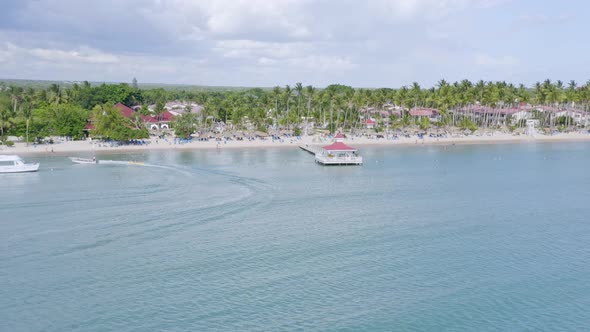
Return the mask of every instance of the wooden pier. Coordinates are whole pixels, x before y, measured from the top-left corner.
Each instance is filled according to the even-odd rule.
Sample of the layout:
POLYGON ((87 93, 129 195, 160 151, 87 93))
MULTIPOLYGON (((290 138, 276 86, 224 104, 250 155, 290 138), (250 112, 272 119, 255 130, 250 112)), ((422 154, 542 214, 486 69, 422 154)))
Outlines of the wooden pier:
POLYGON ((315 156, 316 154, 320 154, 322 153, 322 149, 320 146, 314 145, 304 144, 306 145, 299 145, 299 148, 315 156))

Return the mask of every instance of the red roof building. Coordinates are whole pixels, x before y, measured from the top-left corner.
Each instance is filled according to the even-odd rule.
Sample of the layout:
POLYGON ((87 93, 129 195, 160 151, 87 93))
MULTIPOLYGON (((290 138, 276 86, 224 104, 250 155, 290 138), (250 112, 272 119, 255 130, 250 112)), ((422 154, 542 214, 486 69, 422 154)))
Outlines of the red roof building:
POLYGON ((329 145, 323 147, 323 149, 330 152, 345 151, 354 151, 358 150, 349 146, 348 146, 342 142, 344 138, 344 137, 339 131, 335 136, 335 141, 333 144, 329 145))
MULTIPOLYGON (((144 115, 141 116, 142 121, 152 129, 156 129, 159 127, 163 128, 168 129, 169 127, 167 123, 174 120, 174 116, 170 111, 165 111, 161 114, 156 116, 144 115), (157 124, 160 123, 160 126, 157 124)), ((119 110, 120 110, 121 114, 127 118, 130 118, 137 114, 133 109, 121 103, 117 103, 114 107, 119 110)))
POLYGON ((134 110, 127 106, 120 103, 117 103, 114 107, 120 110, 121 114, 126 117, 129 118, 130 118, 136 113, 134 110))
POLYGON ((335 142, 335 143, 323 147, 323 149, 329 152, 348 151, 354 151, 358 150, 345 144, 341 142, 335 142))
POLYGON ((143 122, 148 123, 157 123, 158 121, 152 116, 142 116, 142 118, 143 122))
POLYGON ((439 114, 440 112, 439 110, 431 108, 414 108, 409 111, 410 116, 420 116, 431 117, 439 114))
POLYGON ((174 117, 174 115, 168 111, 164 111, 160 116, 158 116, 160 122, 168 122, 173 121, 174 117))

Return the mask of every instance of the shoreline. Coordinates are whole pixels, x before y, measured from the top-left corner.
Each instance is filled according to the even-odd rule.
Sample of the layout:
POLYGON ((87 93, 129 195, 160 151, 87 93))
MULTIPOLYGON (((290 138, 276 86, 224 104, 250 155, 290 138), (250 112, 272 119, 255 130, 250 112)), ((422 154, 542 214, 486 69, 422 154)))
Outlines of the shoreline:
MULTIPOLYGON (((27 146, 23 143, 16 143, 14 147, 9 147, 0 146, 0 154, 41 155, 49 155, 64 156, 80 154, 127 153, 135 153, 147 151, 174 151, 242 149, 267 148, 284 148, 291 147, 297 148, 301 145, 328 145, 333 141, 329 139, 320 141, 313 137, 304 137, 300 139, 285 139, 280 142, 269 139, 248 141, 227 141, 227 143, 214 141, 195 142, 180 144, 160 140, 150 139, 150 144, 141 146, 131 145, 112 147, 89 141, 70 141, 49 145, 27 146)), ((436 138, 426 137, 422 139, 416 137, 400 138, 395 140, 382 138, 377 139, 362 137, 348 138, 343 141, 349 145, 360 148, 364 146, 373 147, 378 146, 389 147, 469 145, 507 144, 551 143, 580 142, 590 142, 590 134, 573 133, 548 136, 543 135, 533 136, 516 136, 508 134, 501 134, 490 136, 473 136, 436 138)))

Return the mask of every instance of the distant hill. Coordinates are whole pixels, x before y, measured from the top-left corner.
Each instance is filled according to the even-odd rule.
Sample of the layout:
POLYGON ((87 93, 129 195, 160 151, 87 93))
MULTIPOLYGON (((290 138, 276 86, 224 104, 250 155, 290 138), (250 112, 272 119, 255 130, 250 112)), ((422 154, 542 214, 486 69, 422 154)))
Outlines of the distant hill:
MULTIPOLYGON (((220 86, 201 86, 197 85, 175 84, 153 83, 138 83, 138 87, 141 89, 149 89, 162 88, 168 90, 202 91, 237 91, 251 89, 255 87, 242 87, 220 86)), ((37 88, 47 88, 53 84, 57 84, 66 87, 70 87, 76 84, 82 84, 84 81, 69 81, 47 80, 34 80, 20 79, 0 78, 0 85, 11 86, 18 86, 26 88, 28 87, 37 88)), ((104 82, 88 81, 93 86, 104 84, 118 84, 122 83, 131 84, 127 82, 104 82)), ((262 89, 272 89, 267 87, 262 87, 262 89)))

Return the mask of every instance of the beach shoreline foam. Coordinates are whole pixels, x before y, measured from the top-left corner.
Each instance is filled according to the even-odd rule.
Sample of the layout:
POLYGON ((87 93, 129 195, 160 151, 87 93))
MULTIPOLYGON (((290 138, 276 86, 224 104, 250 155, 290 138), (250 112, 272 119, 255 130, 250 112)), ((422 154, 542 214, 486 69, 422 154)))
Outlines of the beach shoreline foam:
MULTIPOLYGON (((214 140, 204 141, 195 141, 188 143, 176 143, 172 140, 167 141, 153 138, 149 140, 149 144, 143 145, 135 145, 111 146, 107 144, 89 140, 81 141, 68 141, 55 144, 37 145, 29 145, 19 142, 13 147, 0 146, 0 154, 45 155, 64 155, 106 153, 135 153, 145 151, 160 151, 164 150, 177 151, 208 149, 239 149, 296 147, 307 144, 312 145, 328 145, 333 141, 328 138, 320 140, 316 137, 309 136, 298 139, 292 138, 285 138, 281 140, 272 140, 268 138, 264 140, 247 140, 239 141, 231 140, 218 142, 214 140)), ((428 146, 498 144, 541 143, 566 142, 590 142, 590 134, 582 133, 569 133, 567 134, 527 136, 522 135, 500 134, 484 136, 443 137, 439 138, 431 137, 420 138, 413 136, 409 138, 405 137, 394 139, 358 137, 344 139, 347 144, 360 147, 365 146, 428 146)))

